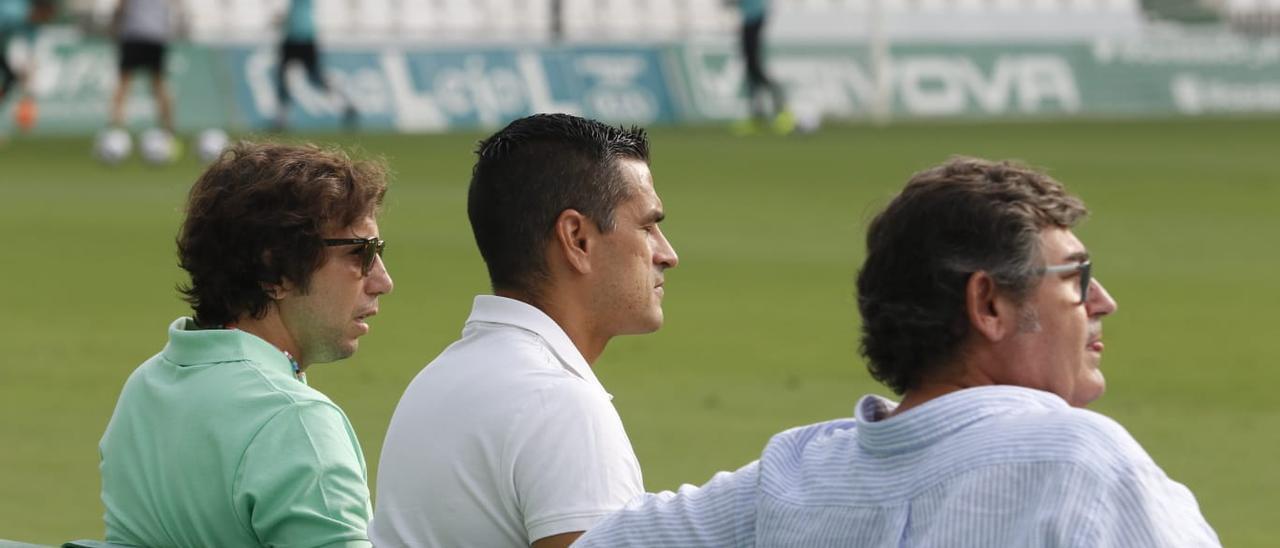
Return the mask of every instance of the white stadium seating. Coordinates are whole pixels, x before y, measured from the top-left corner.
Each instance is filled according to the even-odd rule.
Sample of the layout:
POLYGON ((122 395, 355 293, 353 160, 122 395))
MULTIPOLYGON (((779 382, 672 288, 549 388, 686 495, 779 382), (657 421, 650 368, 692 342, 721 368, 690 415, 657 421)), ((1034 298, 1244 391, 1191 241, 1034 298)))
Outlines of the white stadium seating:
MULTIPOLYGON (((784 42, 863 41, 877 29, 893 40, 971 41, 994 37, 1001 39, 1055 39, 1126 35, 1140 30, 1144 20, 1139 0, 773 0, 768 31, 771 38, 784 42)), ((314 0, 320 37, 325 41, 470 42, 545 41, 553 36, 551 6, 556 0, 314 0)), ((723 0, 558 0, 562 4, 561 39, 571 42, 666 41, 724 37, 735 32, 739 24, 737 10, 723 0)), ((272 40, 277 36, 276 24, 288 0, 182 0, 194 39, 212 41, 241 40, 257 41, 272 40)), ((1224 13, 1252 16, 1259 12, 1280 13, 1280 0, 1208 0, 1219 3, 1224 13)), ((109 11, 117 0, 80 0, 97 16, 109 11)))

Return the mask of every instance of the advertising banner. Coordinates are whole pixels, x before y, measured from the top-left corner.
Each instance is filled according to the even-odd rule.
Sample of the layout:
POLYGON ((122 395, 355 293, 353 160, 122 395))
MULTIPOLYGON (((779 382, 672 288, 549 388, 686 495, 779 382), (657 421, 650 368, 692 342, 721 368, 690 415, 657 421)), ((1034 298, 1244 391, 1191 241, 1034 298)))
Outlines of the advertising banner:
MULTIPOLYGON (((44 133, 90 133, 107 126, 110 117, 111 101, 118 83, 118 54, 114 43, 98 39, 85 40, 75 28, 49 27, 42 30, 30 48, 35 67, 31 88, 39 107, 37 130, 44 133)), ((219 52, 208 48, 186 45, 177 45, 168 49, 166 60, 167 83, 171 93, 180 99, 176 118, 181 128, 225 127, 232 106, 227 100, 229 89, 225 72, 219 69, 219 52)), ((125 125, 135 128, 153 127, 158 124, 149 75, 140 75, 132 80, 124 108, 125 125)), ((15 101, 6 101, 4 116, 9 116, 15 101)))
MULTIPOLYGON (((394 46, 368 46, 325 50, 321 57, 326 81, 340 92, 332 93, 310 81, 298 63, 287 68, 285 78, 292 98, 287 118, 290 128, 305 130, 336 130, 342 128, 347 98, 357 108, 360 130, 419 132, 498 126, 514 118, 537 112, 568 112, 618 123, 676 123, 684 117, 673 101, 670 91, 683 86, 668 80, 664 67, 667 49, 646 46, 454 48, 413 48, 394 46)), ((176 101, 178 131, 189 132, 211 127, 242 131, 270 129, 280 107, 277 79, 278 52, 275 46, 210 46, 178 45, 169 49, 166 75, 176 101)), ((39 62, 33 89, 40 107, 39 131, 45 133, 90 133, 105 127, 118 78, 116 46, 103 40, 83 40, 77 32, 46 29, 33 47, 39 62)), ((148 77, 140 75, 132 85, 125 107, 125 124, 134 130, 158 124, 148 77)))
MULTIPOLYGON (((1247 37, 1216 32, 1204 34, 1146 34, 1132 38, 1072 42, 892 44, 880 64, 873 64, 866 44, 779 45, 767 55, 767 71, 786 88, 790 104, 800 113, 832 119, 866 120, 880 104, 892 118, 1154 117, 1224 113, 1280 113, 1280 38, 1247 37)), ((346 46, 322 51, 325 80, 340 92, 335 95, 309 81, 301 66, 292 66, 284 74, 293 99, 287 117, 291 128, 313 131, 341 130, 348 97, 359 114, 359 129, 367 131, 430 132, 498 126, 532 112, 568 112, 613 122, 645 125, 724 121, 745 117, 744 68, 735 43, 727 39, 717 42, 613 46, 510 45, 501 47, 405 45, 346 46)), ((214 127, 235 131, 270 129, 280 108, 277 78, 278 53, 274 45, 181 45, 170 48, 166 74, 177 103, 177 125, 183 133, 214 127)), ((107 125, 109 105, 118 78, 115 45, 100 39, 86 39, 73 28, 43 28, 31 49, 38 64, 33 85, 40 113, 37 131, 45 133, 92 133, 107 125)), ((135 130, 156 125, 156 111, 146 76, 132 85, 126 104, 126 125, 135 130)), ((14 101, 8 101, 0 115, 10 116, 14 101)))
MULTIPOLYGON (((669 93, 672 86, 663 76, 661 51, 653 48, 565 48, 415 49, 383 47, 331 51, 323 57, 330 81, 355 102, 362 128, 408 131, 441 131, 453 128, 496 127, 518 117, 537 112, 567 112, 613 121, 646 124, 678 121, 669 93)), ((246 127, 266 127, 277 111, 276 52, 271 47, 228 49, 229 64, 236 87, 235 104, 246 127)), ((343 102, 310 84, 300 66, 293 66, 285 75, 295 100, 289 115, 294 127, 310 129, 338 126, 343 102)))
MULTIPOLYGON (((885 101, 892 116, 902 118, 965 117, 1166 116, 1232 112, 1280 112, 1280 39, 1243 37, 1217 33, 1206 35, 1147 36, 1073 43, 893 44, 881 71, 872 62, 866 45, 780 46, 770 52, 767 71, 786 88, 790 102, 796 109, 816 112, 830 118, 856 119, 869 117, 879 100, 885 101)), ((688 45, 680 48, 679 59, 693 118, 719 120, 744 116, 747 110, 743 89, 744 69, 733 43, 688 45)))

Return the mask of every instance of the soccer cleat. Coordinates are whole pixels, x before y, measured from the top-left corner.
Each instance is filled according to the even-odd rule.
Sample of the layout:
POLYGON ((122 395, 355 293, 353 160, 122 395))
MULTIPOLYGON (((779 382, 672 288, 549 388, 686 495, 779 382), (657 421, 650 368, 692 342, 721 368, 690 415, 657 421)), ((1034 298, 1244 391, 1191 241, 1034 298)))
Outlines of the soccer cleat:
POLYGON ((772 129, 776 134, 783 135, 789 135, 795 132, 797 124, 795 115, 788 109, 782 109, 775 117, 772 123, 772 129))
POLYGON ((343 128, 348 131, 354 131, 358 129, 359 123, 359 114, 356 108, 349 103, 344 110, 342 118, 343 128))
POLYGON ((182 159, 185 151, 185 144, 182 139, 171 134, 172 146, 171 144, 170 162, 176 162, 182 159))

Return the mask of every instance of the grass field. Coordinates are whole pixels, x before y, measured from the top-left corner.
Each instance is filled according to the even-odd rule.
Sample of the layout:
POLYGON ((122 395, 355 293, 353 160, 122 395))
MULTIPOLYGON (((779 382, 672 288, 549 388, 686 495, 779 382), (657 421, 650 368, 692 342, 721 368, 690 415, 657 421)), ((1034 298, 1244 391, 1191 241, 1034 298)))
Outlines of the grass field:
MULTIPOLYGON (((664 228, 680 255, 682 264, 667 275, 666 327, 655 335, 615 339, 595 368, 612 393, 639 456, 650 491, 695 482, 753 459, 773 432, 850 413, 859 394, 888 391, 871 381, 856 353, 857 317, 851 283, 862 257, 864 225, 911 173, 958 153, 1023 160, 1047 168, 1092 207, 1092 217, 1077 231, 1094 256, 1095 272, 1121 306, 1106 324, 1108 394, 1092 407, 1122 422, 1173 478, 1190 487, 1226 546, 1273 546, 1280 533, 1275 514, 1280 491, 1280 375, 1276 310, 1280 308, 1280 171, 1275 160, 1280 121, 1207 121, 904 125, 889 128, 839 127, 799 138, 734 139, 718 128, 655 130, 652 134, 656 185, 669 213, 664 228)), ((200 169, 193 158, 163 169, 132 162, 109 170, 90 161, 86 139, 15 140, 0 150, 0 350, 0 538, 49 543, 102 535, 96 446, 122 383, 133 367, 163 347, 167 323, 186 312, 173 287, 182 280, 172 245, 186 190, 200 169)), ((395 286, 353 360, 314 367, 309 381, 345 409, 359 434, 373 475, 387 422, 404 387, 416 372, 458 334, 474 294, 486 291, 486 279, 465 218, 465 191, 477 133, 437 136, 314 136, 387 157, 396 174, 381 225, 395 286)))

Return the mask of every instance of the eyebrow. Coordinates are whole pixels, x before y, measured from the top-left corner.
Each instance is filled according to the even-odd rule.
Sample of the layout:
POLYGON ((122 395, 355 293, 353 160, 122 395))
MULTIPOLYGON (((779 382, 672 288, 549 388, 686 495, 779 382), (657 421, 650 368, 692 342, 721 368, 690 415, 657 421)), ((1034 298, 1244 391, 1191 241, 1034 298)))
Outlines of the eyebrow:
POLYGON ((665 211, 658 209, 650 212, 646 218, 645 222, 642 224, 654 223, 658 223, 662 222, 665 218, 665 211))
POLYGON ((1070 262, 1075 262, 1082 263, 1088 261, 1090 257, 1089 253, 1086 251, 1080 251, 1069 254, 1065 259, 1065 261, 1070 262))

